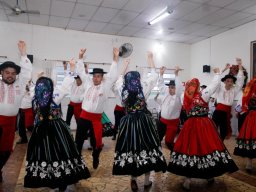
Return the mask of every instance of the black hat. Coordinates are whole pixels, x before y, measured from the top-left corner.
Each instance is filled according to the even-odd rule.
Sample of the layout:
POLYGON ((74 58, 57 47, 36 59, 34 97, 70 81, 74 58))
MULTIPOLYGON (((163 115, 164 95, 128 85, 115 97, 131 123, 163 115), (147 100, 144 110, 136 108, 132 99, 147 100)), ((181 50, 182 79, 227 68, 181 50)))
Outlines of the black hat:
POLYGON ((102 68, 93 68, 93 71, 88 74, 92 74, 99 73, 101 74, 105 74, 108 72, 104 72, 102 68))
POLYGON ((232 75, 228 74, 229 75, 224 75, 226 76, 222 78, 221 81, 223 82, 227 79, 233 79, 234 84, 235 83, 237 79, 237 78, 232 75))
POLYGON ((170 80, 169 84, 164 84, 167 86, 175 86, 175 80, 170 80))
POLYGON ((81 79, 79 75, 78 75, 73 78, 75 79, 81 79))
POLYGON ((208 88, 206 87, 208 86, 204 85, 199 86, 203 89, 208 88))
POLYGON ((3 63, 0 65, 0 71, 4 70, 4 69, 9 67, 10 68, 14 68, 15 69, 17 74, 19 74, 21 69, 21 67, 17 65, 13 62, 9 61, 7 61, 3 63))

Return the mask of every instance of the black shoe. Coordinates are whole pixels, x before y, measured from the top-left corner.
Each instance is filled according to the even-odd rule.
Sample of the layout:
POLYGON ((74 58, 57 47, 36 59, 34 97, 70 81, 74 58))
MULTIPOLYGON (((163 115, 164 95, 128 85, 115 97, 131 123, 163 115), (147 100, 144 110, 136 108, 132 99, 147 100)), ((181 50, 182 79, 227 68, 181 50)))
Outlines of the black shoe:
POLYGON ((133 192, 137 192, 138 190, 138 186, 136 180, 131 180, 131 188, 133 192))
POLYGON ((59 192, 64 192, 67 188, 67 186, 63 186, 59 187, 59 192))
POLYGON ((152 185, 152 181, 150 181, 149 184, 145 185, 144 184, 144 189, 149 189, 152 185))
POLYGON ((28 140, 26 139, 20 139, 20 140, 15 143, 18 144, 24 144, 28 143, 28 140))
POLYGON ((252 174, 252 169, 246 168, 246 172, 249 174, 252 174))
POLYGON ((214 178, 209 178, 211 179, 207 179, 208 185, 212 185, 215 181, 214 178))
POLYGON ((92 152, 93 160, 93 168, 96 169, 97 169, 98 165, 99 165, 99 159, 100 151, 102 150, 98 150, 96 149, 92 152))
POLYGON ((116 140, 116 134, 114 134, 112 138, 112 140, 116 140))

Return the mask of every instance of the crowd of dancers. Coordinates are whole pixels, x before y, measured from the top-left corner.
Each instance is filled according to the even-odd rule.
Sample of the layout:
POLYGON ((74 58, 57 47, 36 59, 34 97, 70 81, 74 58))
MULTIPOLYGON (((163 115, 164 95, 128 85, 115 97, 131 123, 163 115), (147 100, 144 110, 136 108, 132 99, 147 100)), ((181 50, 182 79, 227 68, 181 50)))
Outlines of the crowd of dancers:
POLYGON ((187 81, 184 88, 179 77, 180 67, 174 69, 175 78, 165 85, 163 76, 166 68, 161 66, 159 75, 156 71, 152 52, 148 52, 147 57, 148 64, 151 69, 150 75, 141 75, 136 71, 127 71, 130 59, 119 59, 119 49, 113 47, 113 60, 108 74, 102 68, 93 68, 91 73, 83 60, 87 49, 80 49, 77 61, 70 59, 68 71, 67 63, 63 63, 65 71, 65 77, 60 87, 54 86, 53 80, 42 73, 38 74, 35 85, 32 81, 32 65, 26 54, 26 45, 24 41, 18 41, 18 48, 21 55, 20 65, 7 61, 0 65, 1 76, 0 87, 0 182, 4 181, 2 170, 12 152, 15 135, 16 124, 18 125, 20 138, 17 144, 28 143, 26 159, 26 172, 24 180, 24 187, 31 188, 45 187, 57 188, 61 191, 65 191, 68 185, 75 184, 80 180, 91 177, 90 172, 82 155, 84 141, 89 139, 92 151, 93 163, 93 168, 97 169, 100 162, 100 154, 103 148, 102 136, 111 136, 116 142, 113 163, 112 175, 131 175, 131 191, 138 191, 137 176, 145 175, 144 188, 151 188, 150 172, 168 172, 186 177, 182 188, 190 190, 191 178, 206 179, 209 184, 214 184, 214 178, 223 174, 235 172, 238 168, 230 155, 223 142, 232 135, 231 122, 231 108, 235 98, 243 89, 243 94, 235 109, 241 117, 234 155, 247 158, 246 169, 250 174, 252 170, 252 159, 256 157, 256 78, 252 78, 244 87, 244 70, 241 59, 236 59, 237 65, 236 74, 230 72, 231 65, 227 64, 221 72, 219 68, 214 68, 214 79, 206 86, 202 86, 196 77, 187 81), (155 99, 160 107, 159 119, 154 119, 147 107, 147 99, 155 85, 160 90, 155 99), (111 89, 114 93, 116 98, 116 105, 114 110, 115 120, 114 126, 103 111, 111 89), (66 120, 62 120, 61 102, 66 95, 70 96, 66 120), (167 158, 163 155, 161 143, 164 138, 171 155, 167 158), (73 114, 77 125, 75 136, 71 133, 70 124, 73 114), (32 132, 28 140, 26 130, 32 132), (118 65, 122 65, 122 71, 118 72, 118 65), (215 109, 209 112, 209 105, 215 109))

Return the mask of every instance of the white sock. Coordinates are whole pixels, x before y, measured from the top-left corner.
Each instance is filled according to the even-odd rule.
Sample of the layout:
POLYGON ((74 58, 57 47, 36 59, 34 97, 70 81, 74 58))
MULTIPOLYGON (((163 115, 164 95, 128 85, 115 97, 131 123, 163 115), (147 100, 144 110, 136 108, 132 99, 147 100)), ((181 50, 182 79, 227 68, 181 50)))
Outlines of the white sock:
POLYGON ((246 165, 246 169, 252 169, 252 160, 253 159, 249 158, 248 157, 246 165))
POLYGON ((149 176, 150 178, 150 172, 146 173, 145 172, 145 176, 144 185, 149 185, 150 183, 149 176))

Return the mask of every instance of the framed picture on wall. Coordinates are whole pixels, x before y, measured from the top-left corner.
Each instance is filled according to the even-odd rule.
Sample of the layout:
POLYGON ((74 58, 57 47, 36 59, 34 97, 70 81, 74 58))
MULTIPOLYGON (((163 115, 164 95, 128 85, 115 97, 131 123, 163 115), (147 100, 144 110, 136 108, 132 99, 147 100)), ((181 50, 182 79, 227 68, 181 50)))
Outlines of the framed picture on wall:
POLYGON ((255 76, 256 76, 256 41, 252 41, 251 44, 251 65, 250 69, 251 73, 250 76, 251 78, 255 76))

